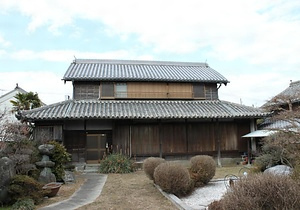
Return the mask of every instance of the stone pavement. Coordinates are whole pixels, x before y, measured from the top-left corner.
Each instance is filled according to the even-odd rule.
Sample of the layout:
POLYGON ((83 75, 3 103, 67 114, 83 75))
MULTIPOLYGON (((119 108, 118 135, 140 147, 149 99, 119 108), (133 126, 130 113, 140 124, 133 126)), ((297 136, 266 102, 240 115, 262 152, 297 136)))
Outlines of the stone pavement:
POLYGON ((43 210, 55 210, 59 209, 64 210, 72 210, 80 207, 93 202, 96 198, 100 195, 107 178, 107 174, 91 173, 86 173, 88 174, 84 174, 85 178, 87 179, 77 192, 75 192, 69 199, 56 203, 50 205, 39 209, 43 210))

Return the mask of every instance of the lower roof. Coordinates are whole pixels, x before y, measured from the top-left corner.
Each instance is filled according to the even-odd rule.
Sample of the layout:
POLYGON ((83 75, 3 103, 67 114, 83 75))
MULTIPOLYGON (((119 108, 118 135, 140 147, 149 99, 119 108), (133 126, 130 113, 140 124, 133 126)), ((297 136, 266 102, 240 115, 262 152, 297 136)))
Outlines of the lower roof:
POLYGON ((268 115, 257 108, 256 108, 219 100, 205 100, 201 101, 191 100, 186 101, 182 100, 163 101, 161 100, 83 100, 68 100, 62 102, 30 110, 20 112, 18 117, 23 120, 28 121, 54 120, 77 119, 208 119, 247 118, 258 118, 268 115))

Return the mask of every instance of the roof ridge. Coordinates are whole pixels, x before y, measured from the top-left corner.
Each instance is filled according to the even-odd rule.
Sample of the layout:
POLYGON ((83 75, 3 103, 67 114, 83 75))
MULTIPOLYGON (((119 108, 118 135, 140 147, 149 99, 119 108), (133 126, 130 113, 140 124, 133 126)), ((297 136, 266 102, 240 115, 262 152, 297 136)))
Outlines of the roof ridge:
POLYGON ((205 62, 194 62, 176 61, 164 61, 146 60, 121 60, 115 59, 117 60, 111 59, 76 59, 72 62, 76 64, 79 63, 97 63, 116 64, 123 64, 142 65, 146 65, 150 64, 155 65, 170 65, 189 66, 204 66, 209 67, 209 65, 205 62))

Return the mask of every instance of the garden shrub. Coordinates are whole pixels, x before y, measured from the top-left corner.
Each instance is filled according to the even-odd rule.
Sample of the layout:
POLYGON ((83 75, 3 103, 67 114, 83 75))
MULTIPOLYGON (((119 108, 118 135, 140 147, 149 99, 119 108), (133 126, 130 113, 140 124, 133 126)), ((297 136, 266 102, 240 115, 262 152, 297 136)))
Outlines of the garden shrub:
POLYGON ((35 208, 34 201, 31 199, 22 199, 24 200, 19 200, 12 205, 11 209, 14 210, 34 210, 35 208))
POLYGON ((195 183, 195 185, 196 187, 201 186, 206 184, 214 177, 216 170, 216 164, 214 160, 211 156, 205 155, 199 155, 192 157, 190 160, 191 164, 190 169, 190 174, 192 179, 195 183))
POLYGON ((52 171, 55 176, 57 181, 62 181, 65 174, 64 166, 69 162, 71 161, 71 155, 67 152, 65 147, 63 145, 56 141, 50 141, 49 144, 54 145, 54 153, 50 156, 51 162, 52 160, 55 164, 53 168, 51 168, 52 171))
POLYGON ((19 200, 28 199, 32 199, 36 205, 37 204, 40 203, 43 199, 46 194, 50 192, 47 190, 42 189, 43 185, 34 179, 28 176, 24 175, 15 175, 17 176, 13 177, 8 188, 8 192, 13 203, 19 200))
POLYGON ((240 210, 247 210, 258 209, 256 210, 286 209, 293 210, 300 209, 300 201, 299 197, 300 187, 299 183, 292 179, 288 176, 282 176, 267 174, 254 174, 246 177, 236 182, 234 186, 224 195, 222 199, 211 204, 209 207, 210 210, 240 210))
POLYGON ((190 178, 188 169, 179 163, 169 162, 159 164, 154 171, 154 182, 161 187, 162 190, 168 193, 172 193, 178 196, 183 196, 189 194, 192 190, 194 186, 192 181, 190 178))
POLYGON ((124 155, 115 153, 111 154, 104 158, 106 159, 101 160, 100 165, 100 172, 103 173, 129 173, 134 171, 134 168, 132 163, 128 157, 124 155))
POLYGON ((154 171, 156 167, 160 164, 165 162, 165 159, 156 157, 150 157, 146 159, 145 159, 143 163, 143 167, 144 171, 150 180, 154 180, 154 171))
POLYGON ((265 143, 262 147, 262 154, 255 159, 255 165, 261 170, 259 171, 263 171, 268 168, 276 165, 281 164, 282 152, 282 148, 281 148, 278 146, 266 144, 265 143))
POLYGON ((34 141, 29 140, 25 138, 24 138, 17 141, 10 141, 6 143, 6 147, 2 150, 0 156, 3 157, 7 157, 14 161, 15 164, 16 174, 22 175, 26 175, 30 174, 33 170, 36 170, 35 161, 36 163, 39 159, 39 154, 34 141))

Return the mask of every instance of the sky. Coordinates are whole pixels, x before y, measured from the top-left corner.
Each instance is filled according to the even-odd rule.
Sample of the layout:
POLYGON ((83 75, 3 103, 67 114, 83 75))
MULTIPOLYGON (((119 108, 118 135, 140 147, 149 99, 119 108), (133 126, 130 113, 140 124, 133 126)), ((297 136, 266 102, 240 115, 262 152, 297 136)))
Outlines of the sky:
POLYGON ((65 100, 67 95, 72 96, 72 84, 68 81, 65 85, 62 79, 64 74, 74 59, 109 59, 204 62, 227 78, 231 82, 219 89, 219 99, 245 105, 258 107, 288 87, 291 81, 300 81, 300 0, 294 0, 208 0, 104 0, 88 0, 84 1, 72 0, 0 0, 0 95, 14 89, 17 83, 22 88, 28 91, 36 92, 44 103, 51 104, 65 100))

